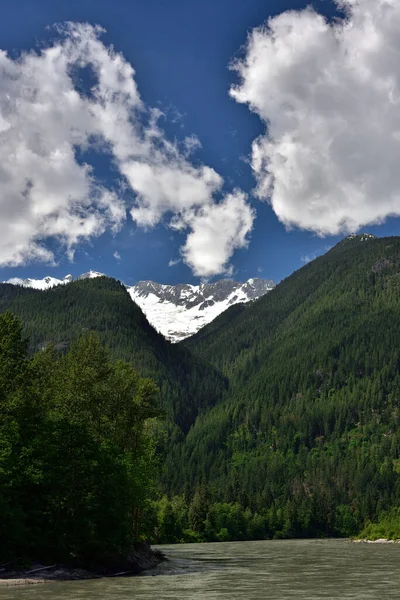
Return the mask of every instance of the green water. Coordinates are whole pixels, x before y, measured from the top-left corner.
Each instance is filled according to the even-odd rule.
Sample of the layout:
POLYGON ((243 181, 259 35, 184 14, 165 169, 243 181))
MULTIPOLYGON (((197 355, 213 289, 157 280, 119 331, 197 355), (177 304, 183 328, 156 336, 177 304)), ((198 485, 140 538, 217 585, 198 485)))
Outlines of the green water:
POLYGON ((93 600, 97 599, 118 600, 162 600, 166 599, 193 600, 235 600, 338 599, 345 600, 400 599, 400 545, 353 544, 346 541, 331 541, 308 540, 304 541, 278 541, 201 544, 160 547, 170 559, 150 575, 131 578, 122 578, 87 581, 63 582, 15 588, 0 588, 0 600, 93 600))

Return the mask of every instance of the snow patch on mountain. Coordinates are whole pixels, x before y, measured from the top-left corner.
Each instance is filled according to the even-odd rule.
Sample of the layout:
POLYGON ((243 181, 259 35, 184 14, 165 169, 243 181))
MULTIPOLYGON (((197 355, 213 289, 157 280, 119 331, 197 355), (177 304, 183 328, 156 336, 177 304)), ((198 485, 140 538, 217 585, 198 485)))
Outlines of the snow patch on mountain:
POLYGON ((357 240, 362 242, 374 239, 377 239, 375 235, 367 233, 362 233, 358 234, 354 233, 350 233, 345 239, 346 240, 357 240))
POLYGON ((69 283, 72 279, 72 275, 68 275, 61 280, 50 276, 48 276, 40 280, 28 278, 24 279, 18 278, 12 278, 3 283, 9 283, 15 285, 19 285, 40 290, 44 290, 60 285, 69 283))
POLYGON ((186 284, 180 284, 175 286, 158 284, 152 281, 142 281, 133 286, 127 288, 132 299, 142 310, 151 324, 167 339, 175 343, 192 336, 231 306, 238 303, 246 303, 259 298, 275 287, 273 281, 253 278, 244 283, 240 283, 229 280, 223 280, 210 284, 202 284, 198 286, 186 284))
POLYGON ((106 275, 97 271, 89 270, 89 271, 77 277, 77 280, 90 279, 96 278, 99 277, 106 277, 106 275))
MULTIPOLYGON (((48 276, 42 279, 36 279, 28 278, 24 279, 15 277, 8 280, 3 283, 9 283, 15 285, 21 285, 21 286, 40 290, 44 290, 49 289, 56 286, 65 284, 69 283, 75 279, 69 274, 62 279, 58 279, 50 276, 48 276)), ((84 279, 97 277, 104 276, 104 274, 94 271, 90 271, 77 277, 77 279, 84 279)))

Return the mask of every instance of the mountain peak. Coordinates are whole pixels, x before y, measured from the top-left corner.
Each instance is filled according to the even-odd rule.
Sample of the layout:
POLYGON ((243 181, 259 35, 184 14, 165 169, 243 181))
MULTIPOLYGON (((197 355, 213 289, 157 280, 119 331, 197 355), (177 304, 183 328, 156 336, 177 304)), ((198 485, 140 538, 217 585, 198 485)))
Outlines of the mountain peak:
POLYGON ((106 276, 105 274, 92 270, 87 271, 89 272, 84 273, 77 277, 78 280, 89 279, 106 276))
POLYGON ((40 280, 29 278, 23 279, 15 277, 10 279, 3 283, 9 283, 15 285, 19 285, 25 287, 41 290, 46 290, 59 285, 68 283, 72 279, 67 279, 68 276, 62 280, 55 278, 51 276, 47 276, 40 280))
POLYGON ((359 234, 355 233, 352 233, 348 235, 336 244, 332 249, 333 252, 335 249, 343 251, 347 248, 352 248, 362 242, 366 242, 378 239, 375 235, 368 233, 364 232, 359 234))
POLYGON ((211 283, 203 283, 197 286, 189 284, 166 285, 151 281, 141 281, 127 289, 132 298, 140 307, 151 324, 170 341, 177 342, 193 335, 232 305, 240 303, 246 303, 258 299, 275 287, 274 281, 257 278, 252 278, 242 283, 228 279, 224 279, 211 283))
POLYGON ((362 233, 358 234, 354 233, 350 233, 343 241, 350 241, 355 240, 363 242, 363 241, 367 241, 373 239, 377 239, 375 235, 368 233, 362 233))
MULTIPOLYGON (((67 274, 63 279, 59 279, 51 276, 47 276, 42 279, 38 279, 26 278, 24 279, 16 277, 8 280, 3 283, 9 283, 15 285, 20 285, 24 287, 27 287, 40 290, 45 290, 60 285, 68 284, 74 280, 73 276, 71 274, 67 274)), ((86 279, 90 279, 98 277, 105 276, 104 274, 96 271, 91 270, 81 275, 76 278, 78 280, 86 279)))

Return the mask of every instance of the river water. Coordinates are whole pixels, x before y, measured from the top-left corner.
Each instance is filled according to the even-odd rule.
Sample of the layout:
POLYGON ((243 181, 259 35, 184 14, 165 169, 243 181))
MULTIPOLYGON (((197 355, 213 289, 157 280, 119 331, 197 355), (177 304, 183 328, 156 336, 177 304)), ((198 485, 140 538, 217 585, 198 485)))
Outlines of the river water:
POLYGON ((400 599, 400 545, 355 544, 342 540, 301 540, 297 541, 271 541, 181 545, 160 547, 170 559, 157 569, 139 577, 51 583, 47 584, 0 589, 0 600, 164 600, 287 600, 295 598, 299 600, 325 600, 329 599, 354 600, 400 599))

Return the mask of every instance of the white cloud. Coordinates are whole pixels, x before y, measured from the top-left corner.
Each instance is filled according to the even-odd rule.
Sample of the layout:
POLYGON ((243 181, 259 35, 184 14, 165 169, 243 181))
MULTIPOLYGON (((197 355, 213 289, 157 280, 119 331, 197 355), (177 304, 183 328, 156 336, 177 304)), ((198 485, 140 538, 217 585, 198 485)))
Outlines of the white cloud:
POLYGON ((132 70, 123 65, 120 57, 104 47, 96 38, 98 32, 88 26, 70 26, 66 30, 66 36, 53 46, 45 49, 39 54, 33 52, 24 54, 17 60, 10 59, 4 51, 0 53, 0 265, 17 265, 31 260, 54 261, 53 253, 43 242, 54 237, 66 247, 69 257, 73 258, 73 248, 80 240, 101 234, 107 228, 118 229, 125 218, 125 208, 113 191, 106 189, 96 181, 88 164, 80 164, 76 157, 76 148, 85 149, 89 146, 91 137, 100 135, 102 122, 97 122, 95 111, 103 108, 103 122, 108 114, 106 105, 111 83, 115 89, 116 104, 128 97, 132 106, 140 103, 132 77, 132 70), (74 87, 69 71, 72 65, 84 66, 92 61, 97 69, 98 85, 92 101, 80 96, 74 87))
POLYGON ((199 139, 196 135, 192 134, 192 135, 186 137, 183 142, 184 150, 184 151, 187 157, 198 149, 202 147, 201 143, 199 139))
POLYGON ((168 263, 168 267, 172 267, 175 266, 181 262, 181 259, 177 258, 179 259, 170 259, 168 263))
POLYGON ((321 235, 358 230, 363 225, 383 222, 389 215, 400 215, 400 17, 400 1, 393 0, 338 0, 338 4, 347 12, 347 19, 330 23, 312 10, 286 12, 269 20, 266 25, 252 31, 247 42, 245 58, 234 65, 240 79, 239 85, 231 89, 231 94, 238 102, 246 103, 266 124, 266 132, 252 143, 252 165, 257 181, 257 196, 270 202, 279 219, 288 226, 295 226, 314 231, 321 235))
MULTIPOLYGON (((101 28, 70 23, 58 30, 59 38, 53 45, 38 52, 25 53, 15 60, 0 51, 0 265, 17 265, 31 260, 54 261, 55 257, 47 242, 54 238, 63 245, 72 260, 75 245, 82 240, 101 235, 107 228, 117 232, 126 218, 127 209, 139 227, 152 227, 164 220, 181 221, 193 236, 197 218, 218 206, 215 195, 220 193, 224 180, 211 168, 204 165, 195 166, 189 162, 189 154, 201 145, 195 136, 187 137, 182 144, 169 141, 158 124, 162 111, 146 108, 140 98, 134 78, 135 72, 122 55, 107 47, 100 40, 101 28), (88 150, 108 153, 125 185, 132 192, 129 206, 115 192, 96 180, 92 167, 78 159, 78 155, 89 156, 88 150), (90 69, 94 82, 87 94, 78 92, 79 69, 90 69)), ((189 252, 188 259, 194 270, 203 271, 203 257, 198 253, 193 257, 189 252)), ((223 273, 233 242, 222 257, 220 248, 215 264, 223 273)), ((239 229, 244 215, 238 214, 234 217, 239 229)), ((242 203, 238 208, 247 214, 248 206, 242 203)), ((205 262, 209 271, 208 256, 205 262)))
POLYGON ((121 260, 121 256, 119 252, 118 251, 114 251, 113 255, 116 260, 119 261, 121 260))
POLYGON ((301 262, 305 263, 303 264, 308 264, 308 263, 313 261, 319 255, 315 252, 313 253, 301 256, 301 262))
POLYGON ((215 274, 225 272, 229 275, 233 273, 232 265, 227 266, 227 262, 235 250, 241 248, 246 248, 248 244, 248 235, 251 231, 255 215, 254 210, 246 203, 246 194, 236 189, 233 193, 226 195, 221 203, 207 205, 191 212, 186 212, 184 216, 174 221, 173 225, 178 229, 190 227, 191 231, 181 251, 184 261, 192 268, 195 275, 205 278, 210 277, 215 274))

